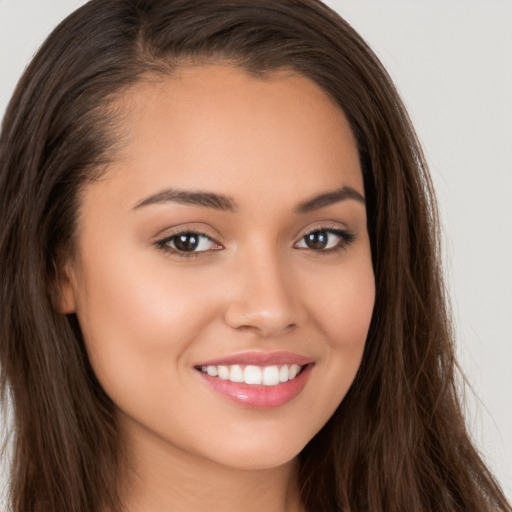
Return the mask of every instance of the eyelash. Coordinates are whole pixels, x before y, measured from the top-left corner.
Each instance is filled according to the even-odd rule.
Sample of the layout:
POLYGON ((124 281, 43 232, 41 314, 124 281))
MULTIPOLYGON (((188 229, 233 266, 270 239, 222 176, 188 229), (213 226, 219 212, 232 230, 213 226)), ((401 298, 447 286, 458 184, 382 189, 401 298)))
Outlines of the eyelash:
POLYGON ((300 248, 301 249, 309 250, 319 254, 327 254, 347 249, 346 248, 355 241, 356 237, 355 234, 347 230, 340 229, 339 227, 329 226, 316 226, 310 230, 301 237, 300 242, 304 241, 309 236, 321 232, 339 237, 338 243, 333 247, 326 249, 313 249, 308 247, 300 248))
MULTIPOLYGON (((220 247, 223 247, 218 242, 211 237, 199 231, 192 229, 187 229, 172 234, 156 242, 156 246, 160 249, 166 252, 184 259, 191 259, 204 256, 210 252, 208 250, 202 251, 184 251, 171 247, 169 244, 176 240, 180 236, 195 236, 199 238, 203 238, 220 247)), ((214 251, 222 249, 211 249, 214 251)))
MULTIPOLYGON (((172 234, 156 242, 155 245, 160 249, 166 252, 184 259, 190 259, 200 257, 209 254, 213 251, 222 250, 222 245, 208 235, 193 229, 186 229, 172 234), (211 250, 195 251, 184 251, 170 246, 178 237, 183 235, 190 236, 195 236, 199 238, 203 238, 208 240, 219 247, 211 250)), ((356 240, 355 234, 342 229, 331 227, 320 226, 312 229, 303 235, 299 241, 293 247, 302 250, 309 250, 319 254, 324 254, 336 252, 345 249, 356 240), (295 247, 298 243, 303 241, 309 236, 321 232, 339 237, 339 242, 333 247, 326 249, 314 249, 307 247, 295 247)))

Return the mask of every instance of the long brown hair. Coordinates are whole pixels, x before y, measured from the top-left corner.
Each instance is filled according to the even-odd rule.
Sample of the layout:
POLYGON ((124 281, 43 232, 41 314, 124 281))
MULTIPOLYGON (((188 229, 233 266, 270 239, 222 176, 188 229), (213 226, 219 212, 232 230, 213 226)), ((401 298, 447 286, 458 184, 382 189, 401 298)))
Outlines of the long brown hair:
POLYGON ((2 400, 12 402, 14 417, 10 501, 13 512, 95 512, 122 509, 116 488, 120 449, 113 403, 101 388, 89 364, 76 317, 58 314, 56 307, 60 262, 72 250, 82 184, 98 178, 115 153, 120 121, 114 102, 120 93, 152 73, 172 76, 178 64, 226 60, 260 78, 285 65, 317 83, 345 112, 357 141, 367 197, 368 222, 376 282, 376 302, 362 364, 349 392, 329 422, 301 452, 300 482, 302 503, 308 511, 511 511, 510 506, 468 439, 457 391, 453 345, 439 265, 438 223, 433 192, 422 152, 403 106, 385 70, 367 45, 340 16, 316 0, 92 0, 59 25, 41 48, 21 79, 4 117, 0 142, 0 353, 2 400))

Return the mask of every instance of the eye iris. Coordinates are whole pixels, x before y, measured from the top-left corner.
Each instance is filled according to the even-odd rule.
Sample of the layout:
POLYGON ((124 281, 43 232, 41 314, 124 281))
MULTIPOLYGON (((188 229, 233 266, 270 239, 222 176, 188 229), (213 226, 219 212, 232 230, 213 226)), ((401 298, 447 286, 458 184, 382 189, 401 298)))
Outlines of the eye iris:
POLYGON ((174 244, 176 248, 181 251, 192 251, 196 249, 199 243, 199 236, 192 234, 182 234, 174 237, 174 244))
POLYGON ((305 237, 306 245, 311 249, 315 250, 319 250, 323 249, 327 246, 328 242, 328 233, 325 231, 317 231, 310 233, 305 237))

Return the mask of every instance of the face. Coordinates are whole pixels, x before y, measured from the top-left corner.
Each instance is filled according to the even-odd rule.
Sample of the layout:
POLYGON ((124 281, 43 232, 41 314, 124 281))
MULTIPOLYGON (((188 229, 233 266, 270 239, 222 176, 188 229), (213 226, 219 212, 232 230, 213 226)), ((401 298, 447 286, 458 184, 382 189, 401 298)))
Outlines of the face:
POLYGON ((63 287, 63 312, 77 314, 93 369, 117 408, 120 424, 135 452, 138 444, 158 444, 163 451, 236 468, 269 468, 290 462, 327 421, 346 395, 360 364, 374 303, 374 280, 366 222, 363 182, 354 138, 342 111, 311 81, 289 71, 280 71, 260 80, 226 64, 182 69, 180 77, 136 86, 122 99, 124 144, 104 177, 83 190, 76 255, 66 268, 67 279, 63 287))

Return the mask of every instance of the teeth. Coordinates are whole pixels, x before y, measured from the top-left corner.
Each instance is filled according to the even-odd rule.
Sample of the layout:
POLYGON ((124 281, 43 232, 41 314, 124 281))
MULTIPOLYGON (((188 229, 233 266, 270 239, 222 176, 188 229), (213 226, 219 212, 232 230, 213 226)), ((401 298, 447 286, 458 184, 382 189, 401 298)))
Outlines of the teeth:
POLYGON ((229 370, 227 366, 218 366, 217 369, 218 373, 218 377, 223 380, 227 380, 229 377, 229 370))
POLYGON ((289 370, 288 366, 282 366, 279 372, 279 381, 283 383, 289 380, 289 370))
POLYGON ((245 368, 244 373, 244 382, 248 384, 253 384, 258 385, 262 383, 262 373, 260 367, 250 365, 245 368))
POLYGON ((213 376, 217 376, 218 374, 218 367, 216 366, 207 366, 207 371, 208 375, 213 376))
POLYGON ((291 380, 295 378, 298 373, 300 369, 301 368, 297 365, 291 365, 290 369, 289 370, 289 374, 288 379, 291 380))
POLYGON ((277 366, 264 367, 263 372, 262 381, 264 385, 269 386, 274 386, 279 384, 279 370, 277 366))
POLYGON ((244 382, 244 373, 240 366, 238 365, 233 365, 230 370, 229 373, 229 380, 233 382, 238 383, 244 382))
POLYGON ((292 363, 292 365, 272 366, 261 367, 250 365, 243 367, 239 365, 230 365, 232 366, 222 365, 217 366, 211 365, 201 367, 201 371, 211 376, 237 383, 243 382, 247 384, 256 385, 274 386, 288 381, 294 379, 301 370, 301 366, 292 363))

